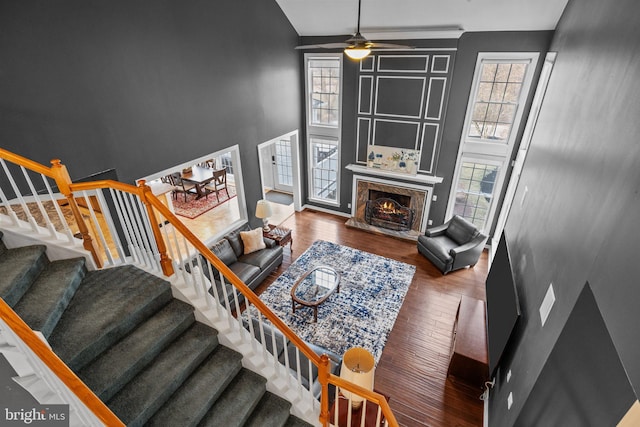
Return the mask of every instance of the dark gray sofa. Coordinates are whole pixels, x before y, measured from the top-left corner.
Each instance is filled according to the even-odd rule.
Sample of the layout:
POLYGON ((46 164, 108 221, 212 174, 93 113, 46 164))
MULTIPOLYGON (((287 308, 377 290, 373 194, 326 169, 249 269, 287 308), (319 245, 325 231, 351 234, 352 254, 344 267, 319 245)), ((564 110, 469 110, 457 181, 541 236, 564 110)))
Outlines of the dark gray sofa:
MULTIPOLYGON (((254 289, 273 271, 283 262, 283 249, 272 239, 264 238, 266 248, 244 255, 244 245, 240 235, 240 231, 251 231, 250 225, 246 224, 227 235, 210 247, 211 251, 241 279, 250 289, 254 289)), ((224 297, 221 280, 218 273, 214 268, 214 281, 209 277, 209 269, 205 267, 203 272, 212 283, 214 282, 221 302, 224 297)), ((235 309, 232 290, 233 286, 225 280, 225 287, 227 292, 229 307, 235 309)), ((238 301, 240 305, 244 301, 244 296, 238 291, 238 301)), ((206 260, 201 256, 202 265, 206 266, 206 260)))

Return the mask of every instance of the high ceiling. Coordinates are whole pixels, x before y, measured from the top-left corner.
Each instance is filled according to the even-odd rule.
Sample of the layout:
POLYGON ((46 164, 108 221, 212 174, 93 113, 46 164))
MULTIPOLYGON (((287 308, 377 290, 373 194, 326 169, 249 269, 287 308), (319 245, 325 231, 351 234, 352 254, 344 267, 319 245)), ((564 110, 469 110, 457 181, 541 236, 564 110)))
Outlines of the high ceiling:
MULTIPOLYGON (((389 32, 389 39, 406 38, 429 38, 429 32, 441 33, 445 30, 454 29, 468 31, 502 31, 551 30, 555 28, 568 0, 362 0, 361 29, 365 36, 369 33, 389 32)), ((276 0, 279 5, 300 36, 319 36, 351 34, 355 32, 357 21, 358 0, 276 0)))

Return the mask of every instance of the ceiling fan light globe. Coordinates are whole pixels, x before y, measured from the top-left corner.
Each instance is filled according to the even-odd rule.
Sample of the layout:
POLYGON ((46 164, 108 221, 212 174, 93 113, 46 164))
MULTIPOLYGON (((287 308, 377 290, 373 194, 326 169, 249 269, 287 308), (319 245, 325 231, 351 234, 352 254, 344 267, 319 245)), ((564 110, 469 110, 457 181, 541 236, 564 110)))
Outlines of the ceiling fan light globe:
POLYGON ((361 60, 365 58, 371 53, 371 49, 370 49, 366 47, 352 47, 344 49, 344 52, 348 57, 354 60, 361 60))

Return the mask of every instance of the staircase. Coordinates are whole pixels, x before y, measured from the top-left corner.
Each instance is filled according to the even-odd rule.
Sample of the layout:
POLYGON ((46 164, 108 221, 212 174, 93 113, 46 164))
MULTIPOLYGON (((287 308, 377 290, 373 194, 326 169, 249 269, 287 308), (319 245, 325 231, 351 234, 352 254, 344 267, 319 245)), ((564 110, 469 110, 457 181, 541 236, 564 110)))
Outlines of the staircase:
POLYGON ((41 331, 53 350, 127 426, 177 426, 310 426, 289 413, 291 404, 266 390, 266 379, 242 367, 240 354, 218 343, 216 330, 195 320, 192 306, 172 298, 170 283, 131 265, 87 272, 83 257, 50 262, 41 244, 7 250, 0 230, 0 295, 33 330, 41 331))

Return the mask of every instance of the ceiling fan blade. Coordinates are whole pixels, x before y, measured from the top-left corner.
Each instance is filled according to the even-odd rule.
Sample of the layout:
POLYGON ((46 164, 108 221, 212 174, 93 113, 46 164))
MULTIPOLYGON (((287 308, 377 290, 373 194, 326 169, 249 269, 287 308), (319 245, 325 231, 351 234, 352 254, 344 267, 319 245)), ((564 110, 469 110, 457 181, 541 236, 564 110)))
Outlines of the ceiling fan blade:
POLYGON ((350 46, 350 44, 344 42, 341 42, 337 43, 327 43, 323 44, 305 45, 297 46, 294 48, 299 50, 302 49, 338 49, 345 48, 350 46))
POLYGON ((374 49, 415 49, 415 47, 406 45, 389 43, 382 43, 372 42, 371 44, 371 48, 374 49))

